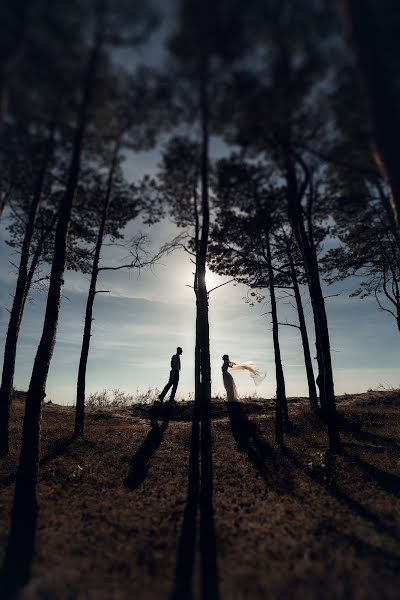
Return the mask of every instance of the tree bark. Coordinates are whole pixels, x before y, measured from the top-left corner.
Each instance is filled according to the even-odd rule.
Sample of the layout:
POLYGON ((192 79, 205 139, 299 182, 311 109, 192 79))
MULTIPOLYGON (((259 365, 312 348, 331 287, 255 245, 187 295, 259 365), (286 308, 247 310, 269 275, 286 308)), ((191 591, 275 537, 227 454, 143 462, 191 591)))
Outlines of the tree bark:
POLYGON ((200 542, 202 583, 203 587, 202 596, 212 599, 218 598, 218 584, 215 533, 213 505, 213 475, 212 452, 211 417, 211 374, 209 328, 208 295, 206 283, 206 269, 210 222, 209 199, 209 109, 208 86, 208 55, 206 51, 200 64, 200 88, 199 92, 201 129, 201 230, 197 266, 197 322, 196 343, 199 349, 200 381, 201 457, 200 519, 200 542))
POLYGON ((289 262, 292 281, 298 315, 301 336, 303 348, 309 393, 310 405, 313 414, 318 415, 318 400, 311 357, 310 348, 307 329, 302 301, 298 283, 297 276, 290 247, 287 247, 287 254, 289 262))
POLYGON ((324 371, 323 364, 321 347, 320 342, 320 334, 319 334, 317 318, 313 307, 313 316, 315 335, 316 356, 318 368, 318 374, 316 379, 316 383, 318 387, 319 393, 319 398, 321 411, 321 415, 326 414, 326 407, 324 387, 324 371))
POLYGON ((5 48, 0 58, 0 128, 7 110, 8 96, 8 79, 16 67, 22 54, 27 23, 27 18, 31 3, 31 0, 14 0, 13 6, 15 25, 12 37, 12 42, 8 48, 5 48))
POLYGON ((55 237, 54 252, 42 335, 35 358, 30 383, 27 394, 22 436, 20 460, 17 473, 13 507, 11 517, 11 528, 3 568, 3 579, 8 587, 18 588, 29 579, 35 537, 37 514, 37 477, 40 452, 40 443, 42 404, 44 398, 49 367, 55 343, 66 258, 68 230, 73 200, 78 181, 81 155, 97 61, 101 46, 101 41, 99 36, 92 50, 84 84, 82 100, 79 109, 67 184, 60 207, 55 237))
POLYGON ((16 287, 6 337, 3 364, 2 379, 0 389, 0 456, 6 455, 9 450, 9 424, 12 392, 15 369, 16 353, 20 327, 26 298, 31 281, 28 277, 28 264, 36 217, 40 206, 45 177, 52 153, 53 139, 53 131, 51 131, 45 150, 41 167, 35 188, 29 212, 22 246, 16 287))
POLYGON ((383 51, 383 42, 379 27, 375 24, 369 0, 342 0, 345 16, 358 63, 361 80, 363 95, 367 102, 371 131, 373 154, 375 161, 391 192, 390 199, 393 219, 399 234, 400 226, 400 161, 398 153, 398 141, 400 137, 400 116, 399 103, 392 80, 386 66, 383 51))
POLYGON ((54 218, 50 224, 43 233, 39 240, 34 253, 28 270, 26 286, 25 293, 23 301, 21 320, 22 318, 27 298, 32 285, 33 277, 35 273, 41 257, 44 244, 47 238, 53 230, 56 224, 57 220, 57 214, 54 218))
POLYGON ((7 203, 7 194, 0 191, 0 221, 1 219, 7 203))
POLYGON ((337 452, 340 448, 340 437, 337 423, 335 398, 332 367, 328 326, 324 298, 322 292, 320 281, 318 263, 314 240, 307 235, 304 219, 303 208, 301 202, 303 193, 299 189, 295 164, 292 152, 292 133, 291 129, 292 115, 292 108, 289 101, 292 95, 291 84, 290 59, 284 46, 278 36, 276 43, 280 52, 279 63, 279 79, 277 83, 282 89, 282 95, 281 99, 283 116, 281 156, 286 178, 287 208, 289 220, 301 253, 305 268, 316 328, 316 332, 323 377, 322 385, 325 405, 325 416, 327 424, 330 451, 337 452))
POLYGON ((198 254, 197 277, 197 308, 199 320, 200 362, 202 405, 209 403, 211 399, 211 375, 209 343, 208 302, 208 296, 206 284, 206 268, 209 232, 210 223, 209 210, 209 192, 208 188, 209 168, 209 124, 207 82, 207 71, 208 67, 206 59, 201 67, 200 90, 201 132, 202 137, 201 144, 201 202, 202 212, 200 239, 198 254))
POLYGON ((119 147, 119 142, 117 142, 113 154, 111 165, 109 171, 107 184, 100 224, 97 237, 94 256, 89 290, 86 308, 84 328, 77 382, 77 389, 74 436, 79 437, 83 437, 84 431, 85 395, 86 373, 90 344, 94 299, 95 301, 97 279, 98 279, 100 255, 104 237, 111 195, 114 175, 119 147))
POLYGON ((308 238, 305 227, 302 208, 298 196, 295 168, 290 156, 290 151, 286 150, 285 154, 287 174, 287 192, 289 219, 301 252, 306 271, 311 301, 314 314, 323 370, 323 385, 325 404, 325 412, 324 416, 327 424, 330 450, 335 453, 340 449, 340 437, 337 422, 333 376, 330 347, 329 332, 324 299, 320 282, 318 263, 314 242, 308 238))
POLYGON ((283 433, 284 423, 288 424, 287 401, 286 396, 284 375, 282 365, 279 338, 279 330, 275 291, 275 277, 273 271, 271 249, 269 235, 269 231, 267 231, 266 238, 267 264, 268 271, 269 289, 271 302, 272 322, 274 353, 276 376, 276 401, 275 434, 275 444, 278 446, 283 446, 283 433))

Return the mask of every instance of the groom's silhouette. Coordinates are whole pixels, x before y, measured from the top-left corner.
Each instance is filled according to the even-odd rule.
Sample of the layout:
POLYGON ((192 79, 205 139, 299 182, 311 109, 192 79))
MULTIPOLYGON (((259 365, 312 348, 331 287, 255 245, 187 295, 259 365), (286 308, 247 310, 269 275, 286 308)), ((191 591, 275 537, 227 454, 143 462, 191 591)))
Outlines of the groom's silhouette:
POLYGON ((182 347, 177 347, 176 354, 172 356, 171 361, 171 368, 169 380, 164 388, 158 398, 161 401, 163 401, 170 388, 172 387, 172 393, 171 391, 170 401, 174 400, 177 388, 179 381, 179 374, 181 367, 180 357, 182 354, 182 347))

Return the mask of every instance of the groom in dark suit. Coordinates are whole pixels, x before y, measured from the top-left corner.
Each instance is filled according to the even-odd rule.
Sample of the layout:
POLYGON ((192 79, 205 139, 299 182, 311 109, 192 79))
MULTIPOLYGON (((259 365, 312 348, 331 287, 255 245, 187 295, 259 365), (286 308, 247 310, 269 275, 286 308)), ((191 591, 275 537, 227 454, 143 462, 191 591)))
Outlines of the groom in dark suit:
POLYGON ((182 348, 177 346, 176 354, 173 355, 171 359, 171 368, 169 380, 159 396, 158 395, 158 400, 163 401, 170 388, 172 387, 172 393, 171 391, 170 401, 174 400, 177 388, 179 381, 179 376, 181 365, 180 357, 182 354, 182 348))

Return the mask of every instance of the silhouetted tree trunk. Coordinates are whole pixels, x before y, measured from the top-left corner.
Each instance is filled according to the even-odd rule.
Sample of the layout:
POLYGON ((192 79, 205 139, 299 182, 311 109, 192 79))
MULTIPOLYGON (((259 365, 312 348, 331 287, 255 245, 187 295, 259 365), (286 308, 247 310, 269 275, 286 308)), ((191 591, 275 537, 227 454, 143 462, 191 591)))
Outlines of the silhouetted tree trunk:
POLYGON ((11 399, 15 369, 16 352, 19 333, 25 302, 33 275, 28 270, 29 256, 36 218, 40 205, 46 172, 51 157, 53 141, 53 131, 51 131, 49 141, 46 148, 29 212, 21 252, 16 289, 14 297, 6 337, 3 364, 2 378, 0 390, 0 456, 7 454, 9 450, 9 426, 11 399))
MULTIPOLYGON (((277 43, 280 53, 277 85, 281 85, 282 91, 281 104, 283 120, 281 135, 281 155, 282 163, 285 173, 288 217, 302 256, 306 274, 314 317, 317 341, 322 370, 323 379, 322 383, 325 406, 324 416, 327 424, 330 451, 335 452, 340 449, 340 437, 337 422, 333 376, 328 325, 324 299, 321 286, 316 248, 312 235, 308 235, 304 219, 304 210, 302 204, 302 200, 304 193, 304 181, 302 188, 298 183, 295 160, 292 150, 292 111, 291 100, 292 92, 291 63, 285 47, 278 38, 277 43)), ((307 214, 310 225, 311 210, 307 214)))
POLYGON ((84 430, 85 394, 86 372, 89 352, 92 322, 93 308, 96 292, 96 287, 99 270, 99 262, 104 236, 110 201, 114 175, 119 147, 118 141, 114 150, 112 161, 109 172, 101 219, 97 237, 93 261, 91 277, 86 309, 83 338, 78 372, 75 423, 75 436, 83 436, 84 430))
MULTIPOLYGON (((343 5, 355 52, 361 77, 363 95, 366 99, 369 112, 372 137, 373 155, 379 170, 386 181, 391 191, 390 197, 393 219, 399 233, 400 225, 400 162, 398 148, 400 136, 400 108, 393 81, 389 74, 383 52, 383 41, 379 26, 375 23, 370 0, 341 0, 343 5)), ((390 14, 385 17, 390 20, 390 14)))
POLYGON ((23 301, 21 319, 22 321, 22 318, 26 302, 32 285, 33 277, 35 273, 41 257, 44 244, 46 240, 51 233, 53 231, 57 221, 57 215, 55 215, 54 219, 50 222, 49 226, 45 229, 40 237, 36 246, 35 251, 32 257, 28 272, 24 298, 23 301))
POLYGON ((318 401, 311 356, 307 329, 301 296, 298 283, 296 271, 293 260, 292 254, 289 247, 287 247, 287 253, 289 261, 291 275, 299 321, 300 330, 303 348, 306 371, 309 393, 310 404, 312 412, 316 415, 318 414, 318 401))
POLYGON ((194 280, 194 288, 196 299, 196 318, 195 329, 196 333, 195 350, 195 362, 194 366, 195 384, 194 409, 194 414, 193 419, 200 421, 201 395, 201 386, 200 349, 200 336, 199 331, 200 327, 199 320, 199 312, 197 308, 198 282, 198 274, 197 270, 199 262, 198 256, 199 248, 199 220, 197 202, 197 198, 195 194, 195 243, 196 265, 194 280))
POLYGON ((13 2, 9 2, 10 6, 9 10, 14 13, 13 20, 13 31, 11 36, 10 34, 11 43, 0 52, 0 127, 7 110, 8 80, 16 66, 22 54, 26 29, 28 12, 31 4, 31 0, 14 0, 13 2))
POLYGON ((207 60, 205 58, 201 67, 200 90, 201 136, 201 200, 202 214, 197 261, 197 301, 198 329, 197 333, 199 341, 200 357, 201 395, 201 402, 204 407, 211 399, 211 374, 209 344, 208 297, 206 285, 206 267, 210 220, 209 215, 209 121, 207 84, 208 72, 207 60))
POLYGON ((8 197, 6 193, 2 192, 0 192, 0 221, 7 203, 7 199, 8 197))
POLYGON ((279 330, 275 291, 275 280, 272 263, 271 249, 269 235, 267 231, 266 238, 267 264, 270 296, 271 302, 272 324, 274 352, 276 375, 276 407, 275 430, 275 441, 276 445, 283 446, 283 432, 284 422, 288 423, 287 403, 284 376, 281 358, 279 339, 279 330))
POLYGON ((67 250, 67 238, 73 200, 78 181, 82 148, 88 117, 88 111, 96 69, 97 61, 101 46, 101 40, 99 36, 92 50, 84 84, 83 94, 78 114, 72 154, 66 188, 60 207, 55 236, 54 253, 42 335, 36 355, 27 396, 23 427, 20 459, 17 473, 14 500, 11 518, 11 528, 3 568, 3 577, 10 588, 23 585, 29 577, 35 536, 37 513, 37 476, 40 453, 40 440, 42 409, 42 403, 44 398, 49 367, 55 343, 67 250))
POLYGON ((201 217, 200 238, 197 261, 197 296, 196 300, 197 320, 196 343, 199 349, 200 381, 201 455, 200 521, 200 541, 202 584, 202 596, 215 600, 218 596, 216 552, 213 507, 213 476, 211 422, 211 378, 208 294, 206 284, 206 269, 210 222, 209 199, 209 113, 208 80, 209 59, 206 51, 200 63, 200 90, 201 156, 200 162, 201 192, 201 217))
POLYGON ((209 413, 209 406, 211 399, 211 374, 209 342, 208 294, 206 284, 206 268, 210 218, 209 217, 209 142, 209 124, 207 88, 207 65, 203 64, 200 83, 201 138, 201 201, 202 213, 197 261, 197 296, 196 300, 197 316, 197 337, 199 344, 200 381, 202 414, 205 415, 209 413))
POLYGON ((308 237, 304 222, 303 210, 299 201, 295 168, 290 153, 290 149, 286 149, 285 154, 287 181, 287 194, 289 218, 301 252, 306 272, 312 306, 314 312, 316 325, 316 333, 318 337, 323 369, 323 384, 325 403, 325 412, 324 416, 327 424, 330 450, 335 453, 340 447, 340 438, 337 423, 333 376, 328 325, 324 300, 320 280, 316 249, 313 240, 308 237))
POLYGON ((315 312, 313 309, 313 315, 315 334, 316 356, 318 368, 318 374, 316 380, 317 385, 319 390, 319 396, 321 412, 322 415, 326 413, 326 407, 324 387, 324 381, 323 370, 324 372, 323 363, 320 342, 317 319, 315 312))

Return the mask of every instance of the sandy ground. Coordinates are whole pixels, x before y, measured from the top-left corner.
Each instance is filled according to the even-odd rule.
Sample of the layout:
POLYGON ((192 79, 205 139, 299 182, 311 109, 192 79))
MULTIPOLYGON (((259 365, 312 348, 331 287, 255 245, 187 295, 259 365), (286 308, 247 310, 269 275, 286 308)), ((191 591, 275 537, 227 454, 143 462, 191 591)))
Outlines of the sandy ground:
MULTIPOLYGON (((398 598, 400 554, 399 392, 376 392, 340 398, 338 402, 344 451, 333 464, 326 455, 326 432, 311 418, 306 401, 300 399, 290 402, 290 413, 294 426, 282 453, 273 448, 274 421, 271 402, 255 401, 230 406, 214 400, 212 410, 212 472, 198 468, 196 438, 192 436, 191 404, 179 404, 159 415, 158 426, 149 422, 149 407, 92 410, 88 414, 85 441, 72 441, 73 409, 52 404, 44 406, 42 454, 39 482, 40 511, 32 577, 21 598, 72 599, 150 599, 218 597, 224 600, 306 598, 344 599, 398 598)), ((12 437, 14 444, 10 457, 0 462, 0 546, 2 554, 7 537, 24 403, 17 399, 13 405, 12 437)))

